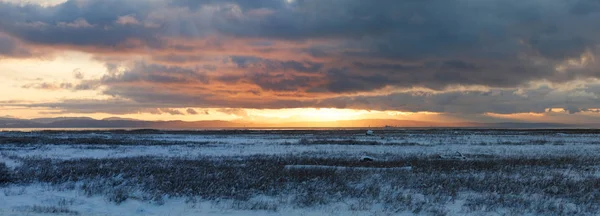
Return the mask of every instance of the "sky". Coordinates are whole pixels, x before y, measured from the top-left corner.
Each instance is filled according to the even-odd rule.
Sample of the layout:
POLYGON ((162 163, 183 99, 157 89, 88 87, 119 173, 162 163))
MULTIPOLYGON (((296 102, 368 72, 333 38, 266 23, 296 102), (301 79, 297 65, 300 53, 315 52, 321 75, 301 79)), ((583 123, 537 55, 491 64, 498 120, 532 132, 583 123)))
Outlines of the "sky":
POLYGON ((596 58, 600 51, 600 1, 592 0, 322 0, 0 0, 0 116, 23 118, 70 116, 86 116, 96 118, 118 117, 151 120, 217 120, 266 122, 325 121, 363 119, 389 119, 458 122, 504 122, 509 121, 571 123, 600 123, 600 68, 596 58))

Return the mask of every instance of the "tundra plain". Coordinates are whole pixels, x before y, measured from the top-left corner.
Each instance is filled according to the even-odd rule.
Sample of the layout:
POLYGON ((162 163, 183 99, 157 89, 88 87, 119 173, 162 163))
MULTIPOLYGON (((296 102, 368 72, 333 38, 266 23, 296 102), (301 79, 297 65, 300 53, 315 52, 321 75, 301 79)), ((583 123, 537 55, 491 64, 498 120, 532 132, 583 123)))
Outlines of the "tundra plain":
POLYGON ((65 131, 4 131, 0 133, 0 215, 415 215, 570 215, 596 215, 600 210, 600 130, 516 130, 438 129, 374 130, 374 136, 365 136, 365 130, 224 130, 200 131, 122 130, 65 131))

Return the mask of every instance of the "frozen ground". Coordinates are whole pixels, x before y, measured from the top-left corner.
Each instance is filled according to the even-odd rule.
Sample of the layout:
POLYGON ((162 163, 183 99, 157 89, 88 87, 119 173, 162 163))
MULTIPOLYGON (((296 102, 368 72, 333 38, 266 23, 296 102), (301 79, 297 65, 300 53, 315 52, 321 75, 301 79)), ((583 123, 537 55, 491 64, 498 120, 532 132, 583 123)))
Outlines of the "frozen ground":
POLYGON ((588 130, 399 130, 375 131, 376 136, 365 136, 363 131, 203 131, 175 132, 153 131, 112 131, 0 132, 0 215, 414 215, 448 215, 563 214, 594 215, 600 212, 600 131, 588 130), (359 161, 364 156, 371 156, 376 161, 359 161))

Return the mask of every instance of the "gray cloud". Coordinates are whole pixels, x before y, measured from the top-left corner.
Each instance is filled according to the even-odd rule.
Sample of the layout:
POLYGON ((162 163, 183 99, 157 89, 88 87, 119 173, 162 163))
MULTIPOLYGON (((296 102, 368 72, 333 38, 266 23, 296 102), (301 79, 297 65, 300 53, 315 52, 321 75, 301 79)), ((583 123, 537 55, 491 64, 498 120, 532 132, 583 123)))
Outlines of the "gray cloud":
POLYGON ((225 109, 220 109, 216 111, 230 115, 234 115, 240 117, 247 117, 248 115, 248 114, 245 110, 236 108, 223 108, 225 109))
POLYGON ((78 68, 73 71, 73 75, 75 79, 82 80, 84 79, 84 75, 80 69, 78 68))
MULTIPOLYGON (((309 39, 338 40, 343 46, 335 48, 341 58, 381 58, 402 62, 428 62, 415 72, 406 68, 390 68, 386 70, 358 68, 355 74, 335 73, 327 88, 335 92, 369 90, 389 85, 406 87, 417 86, 440 88, 455 84, 503 86, 516 86, 531 80, 550 79, 557 81, 567 81, 575 78, 567 76, 557 77, 551 66, 567 58, 577 57, 583 52, 599 44, 600 29, 592 27, 600 16, 598 4, 587 0, 568 1, 548 0, 519 1, 515 0, 496 1, 446 0, 410 1, 382 0, 378 1, 346 0, 321 1, 315 0, 298 0, 291 4, 278 0, 247 1, 243 0, 217 1, 211 0, 189 1, 173 1, 165 0, 142 4, 139 0, 119 1, 107 1, 91 0, 83 2, 72 0, 54 7, 44 8, 33 6, 19 7, 5 3, 0 4, 2 31, 25 41, 38 44, 110 47, 120 49, 138 45, 122 45, 133 39, 141 41, 143 46, 160 49, 165 46, 163 39, 173 36, 202 38, 213 33, 236 37, 303 41, 309 39), (536 65, 519 57, 527 53, 548 59, 547 65, 536 65), (265 16, 255 17, 248 13, 257 9, 265 9, 273 12, 265 16), (466 70, 450 63, 477 66, 466 70), (129 20, 128 25, 121 24, 125 17, 129 20), (139 24, 134 26, 133 17, 139 24)), ((283 62, 282 66, 305 72, 322 71, 324 64, 306 65, 297 62, 283 62)), ((170 60, 186 60, 176 56, 169 56, 170 60)), ((242 67, 249 62, 234 60, 242 67)), ((335 67, 339 62, 329 62, 326 66, 335 67)), ((312 54, 320 48, 305 50, 312 54)), ((584 74, 595 78, 599 74, 584 74)))
POLYGON ((384 110, 398 110, 412 112, 424 111, 448 113, 480 114, 487 113, 509 114, 514 113, 543 113, 549 108, 563 108, 567 110, 571 113, 575 113, 589 109, 593 109, 600 106, 600 88, 596 85, 591 85, 586 87, 567 90, 556 90, 552 89, 547 86, 542 86, 537 88, 521 89, 494 89, 486 91, 455 91, 435 93, 414 91, 402 93, 396 93, 380 96, 370 96, 338 97, 325 100, 319 101, 317 106, 341 108, 350 108, 384 110))
POLYGON ((29 42, 37 44, 58 45, 101 46, 114 46, 124 43, 129 39, 138 39, 150 44, 154 44, 158 42, 153 32, 146 28, 133 26, 124 27, 115 23, 120 16, 125 16, 132 12, 149 13, 151 4, 139 4, 138 0, 128 1, 99 1, 95 0, 85 1, 71 0, 53 7, 43 7, 31 5, 18 6, 7 3, 0 3, 0 25, 4 32, 29 42))
POLYGON ((301 76, 290 74, 292 75, 287 76, 283 74, 271 75, 258 73, 249 79, 254 83, 259 86, 264 90, 273 91, 282 91, 280 92, 289 91, 296 91, 306 88, 311 87, 315 83, 318 78, 307 76, 301 76))
MULTIPOLYGON (((505 89, 473 90, 442 92, 412 91, 375 96, 342 96, 323 99, 295 100, 282 100, 234 101, 226 99, 221 100, 203 95, 183 95, 165 93, 161 95, 150 93, 152 99, 144 100, 145 96, 138 96, 142 99, 135 101, 118 99, 106 100, 70 100, 54 103, 44 103, 34 104, 19 102, 2 103, 2 105, 53 108, 72 113, 94 113, 98 112, 115 114, 144 113, 169 113, 173 115, 185 114, 171 108, 184 107, 203 107, 207 104, 211 104, 211 107, 223 107, 217 112, 240 116, 248 116, 242 108, 255 108, 259 109, 272 108, 288 108, 311 107, 334 108, 347 108, 373 110, 395 110, 409 112, 418 112, 422 111, 446 113, 464 117, 489 113, 505 114, 520 113, 543 113, 552 108, 562 108, 573 114, 580 112, 594 110, 600 107, 600 85, 594 84, 589 84, 566 90, 558 90, 545 86, 523 89, 505 89)), ((189 114, 199 113, 194 109, 185 111, 189 114)), ((137 93, 141 95, 148 89, 142 89, 137 93)), ((208 114, 205 110, 203 114, 208 114)))
POLYGON ((33 52, 22 45, 20 42, 13 38, 7 35, 3 34, 0 33, 0 57, 2 56, 15 57, 29 57, 33 56, 33 52))
POLYGON ((189 108, 185 111, 189 114, 192 115, 197 115, 198 113, 195 109, 189 108))
POLYGON ((270 72, 277 71, 281 72, 286 70, 290 70, 296 72, 312 73, 316 73, 320 71, 323 67, 322 63, 307 61, 299 62, 301 61, 280 61, 265 59, 260 58, 252 56, 231 56, 231 61, 239 67, 246 69, 261 70, 261 72, 270 72))
POLYGON ((35 43, 111 46, 133 38, 152 43, 158 42, 157 37, 172 35, 176 30, 180 36, 204 36, 203 31, 210 32, 217 31, 227 35, 261 38, 277 38, 291 40, 299 40, 321 38, 349 39, 356 43, 358 48, 367 48, 366 52, 352 53, 356 55, 366 54, 397 59, 415 59, 456 56, 473 57, 513 57, 520 47, 519 40, 526 41, 544 56, 561 58, 579 55, 584 48, 597 44, 597 35, 600 30, 589 28, 600 14, 597 4, 588 0, 565 1, 553 0, 536 0, 525 2, 514 0, 496 1, 449 0, 407 1, 383 0, 374 2, 358 0, 334 0, 330 1, 308 0, 299 0, 291 5, 279 0, 248 1, 244 0, 218 1, 210 0, 188 1, 156 1, 140 5, 140 0, 116 1, 89 0, 84 2, 72 0, 54 7, 44 8, 33 6, 19 7, 6 3, 0 4, 3 31, 35 43), (123 26, 117 22, 134 14, 143 22, 155 21, 162 28, 154 28, 142 25, 123 26), (274 12, 260 20, 244 13, 255 9, 268 9, 274 12), (167 10, 168 6, 188 8, 184 10, 167 10), (193 12, 203 12, 209 10, 211 16, 203 16, 193 12))
POLYGON ((168 84, 171 83, 182 83, 195 82, 207 84, 209 80, 207 76, 193 68, 189 68, 173 66, 167 66, 155 64, 147 64, 143 62, 137 62, 131 69, 118 74, 112 73, 114 74, 105 75, 101 80, 102 83, 107 84, 118 84, 129 83, 144 82, 168 84))
POLYGON ((470 85, 482 85, 492 87, 514 87, 526 84, 533 80, 550 80, 561 82, 574 79, 573 77, 564 77, 564 73, 562 74, 556 71, 552 65, 543 65, 535 66, 522 63, 510 65, 509 63, 490 62, 484 63, 459 60, 448 60, 446 61, 429 61, 417 64, 403 64, 399 63, 391 64, 386 63, 382 64, 369 64, 358 62, 354 62, 351 66, 342 68, 333 68, 326 72, 326 80, 330 82, 324 87, 333 92, 353 92, 368 91, 382 88, 388 86, 395 86, 408 88, 415 87, 424 87, 437 90, 442 90, 450 86, 457 85, 469 86, 470 85))
POLYGON ((166 108, 162 108, 158 110, 163 113, 167 113, 171 115, 185 115, 184 113, 180 111, 175 109, 166 108))
POLYGON ((67 82, 57 83, 42 82, 40 83, 34 83, 26 84, 20 87, 29 89, 30 88, 34 89, 51 90, 56 90, 71 89, 75 86, 73 85, 75 84, 67 82))

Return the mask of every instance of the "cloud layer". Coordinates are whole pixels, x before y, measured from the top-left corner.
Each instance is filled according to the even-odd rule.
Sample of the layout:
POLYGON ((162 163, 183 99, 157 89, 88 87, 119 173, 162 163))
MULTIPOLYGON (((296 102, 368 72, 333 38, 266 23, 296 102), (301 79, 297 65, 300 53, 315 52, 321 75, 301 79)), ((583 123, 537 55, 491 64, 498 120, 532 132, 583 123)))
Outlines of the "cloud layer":
POLYGON ((182 112, 167 109, 175 107, 270 108, 326 107, 481 114, 494 113, 544 112, 549 108, 561 107, 574 112, 600 107, 597 77, 600 73, 595 57, 600 52, 600 29, 596 24, 600 17, 600 2, 591 0, 564 1, 560 0, 434 0, 412 1, 384 0, 373 1, 355 0, 225 0, 69 0, 64 3, 49 7, 0 3, 0 58, 25 58, 65 49, 91 53, 106 65, 106 74, 99 78, 85 79, 81 76, 71 83, 31 83, 22 87, 51 90, 64 89, 75 91, 95 90, 113 97, 113 103, 128 107, 118 111, 110 105, 100 106, 93 101, 64 101, 51 104, 38 104, 77 112, 134 112, 146 109, 162 109, 173 114, 199 114, 193 109, 182 112))

